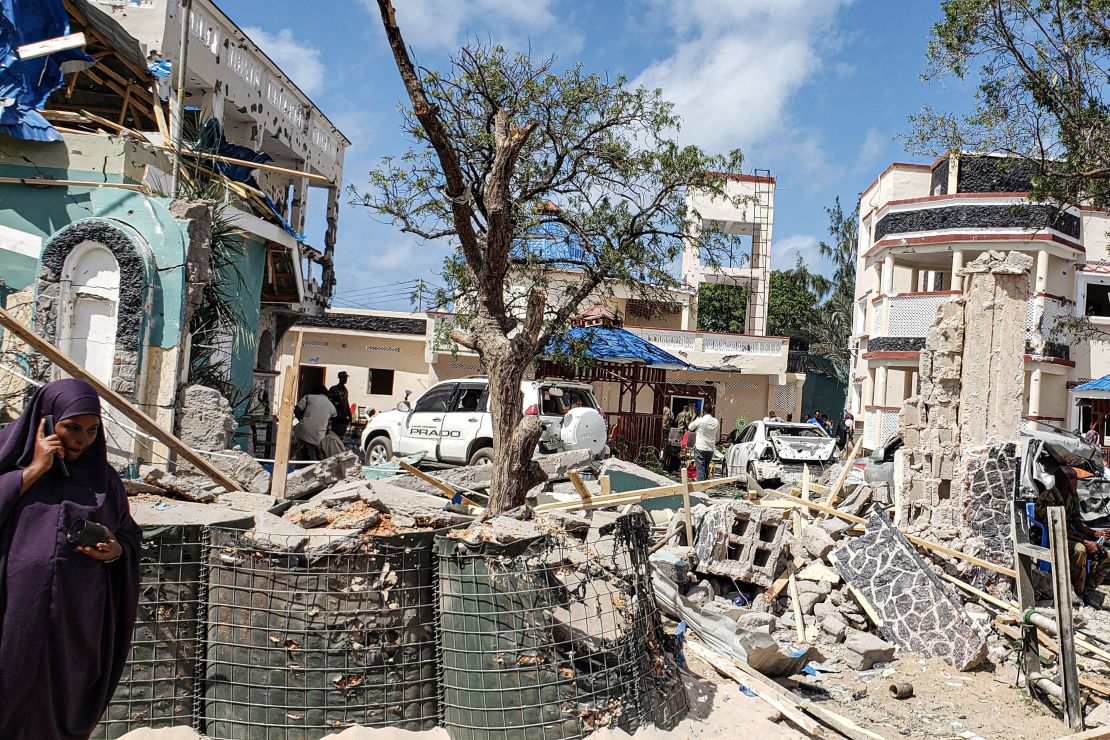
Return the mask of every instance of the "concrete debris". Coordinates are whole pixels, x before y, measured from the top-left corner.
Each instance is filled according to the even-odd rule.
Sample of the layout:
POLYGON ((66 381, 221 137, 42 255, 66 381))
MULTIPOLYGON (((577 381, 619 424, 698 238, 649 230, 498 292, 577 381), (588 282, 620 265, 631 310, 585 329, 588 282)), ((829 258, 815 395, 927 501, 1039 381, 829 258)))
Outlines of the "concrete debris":
POLYGON ((835 615, 828 615, 821 620, 820 627, 821 631, 830 636, 834 642, 839 642, 845 639, 848 628, 846 624, 835 615))
POLYGON ((716 503, 703 512, 695 536, 695 548, 700 560, 699 571, 765 587, 771 585, 781 570, 785 567, 787 532, 780 510, 765 508, 741 501, 716 503))
POLYGON ((189 480, 166 472, 160 469, 153 469, 146 473, 143 480, 147 484, 158 488, 174 497, 196 503, 211 503, 217 500, 216 494, 201 488, 189 480))
POLYGON ((846 664, 857 670, 868 670, 876 663, 885 663, 891 661, 894 657, 896 646, 881 639, 869 633, 856 630, 849 630, 844 639, 844 659, 846 664))
POLYGON ((1088 728, 1103 727, 1110 727, 1110 702, 1097 705, 1085 718, 1086 724, 1088 728))
POLYGON ((839 574, 834 570, 822 562, 811 562, 800 570, 796 576, 798 581, 811 581, 832 584, 840 584, 842 579, 839 574))
POLYGON ((669 549, 663 549, 650 555, 649 560, 652 567, 663 574, 670 580, 679 585, 687 583, 690 572, 690 564, 685 558, 681 558, 669 549))
MULTIPOLYGON (((212 465, 225 474, 240 486, 244 491, 257 494, 266 494, 270 491, 271 476, 254 457, 238 448, 234 448, 215 455, 205 456, 212 465)), ((181 467, 186 469, 187 463, 182 463, 181 467)), ((204 475, 197 470, 196 475, 204 475)))
POLYGON ((843 542, 833 554, 834 565, 845 581, 855 587, 869 602, 883 622, 883 632, 903 648, 926 657, 942 657, 959 670, 968 670, 979 664, 985 656, 986 643, 964 615, 960 602, 952 587, 937 577, 905 538, 893 525, 883 512, 877 511, 868 518, 864 536, 843 542))
POLYGON ((251 545, 260 549, 284 552, 302 552, 309 539, 303 527, 267 512, 260 512, 256 514, 254 527, 243 535, 244 540, 251 545))
POLYGON ((622 476, 633 476, 645 482, 644 487, 654 487, 675 485, 676 481, 667 477, 630 462, 611 457, 602 462, 598 473, 598 477, 610 475, 614 480, 622 476))
POLYGON ((200 450, 213 451, 224 450, 232 447, 234 435, 239 425, 228 400, 217 390, 202 385, 187 385, 179 392, 179 406, 175 420, 177 436, 189 447, 200 450))
POLYGON ((507 544, 523 540, 533 539, 543 535, 540 529, 533 521, 523 521, 517 518, 501 515, 482 521, 476 521, 464 530, 455 530, 448 533, 448 537, 460 539, 469 544, 476 545, 485 542, 507 544))
POLYGON ((538 455, 534 458, 539 464, 549 480, 565 479, 568 471, 585 467, 593 462, 593 455, 587 450, 571 450, 549 454, 538 455))
POLYGON ((778 627, 778 620, 775 615, 764 612, 752 610, 745 610, 734 620, 739 629, 755 632, 765 632, 769 634, 773 633, 778 627))
POLYGON ((716 595, 716 591, 711 581, 706 580, 702 580, 696 582, 689 586, 685 594, 687 599, 692 603, 699 606, 704 606, 712 601, 716 595))
POLYGON ((828 532, 818 526, 807 526, 795 537, 792 549, 795 557, 802 558, 807 560, 811 559, 817 561, 823 560, 837 546, 828 532))
MULTIPOLYGON (((354 452, 346 451, 340 454, 293 472, 288 476, 284 498, 294 500, 304 498, 346 479, 361 476, 361 461, 354 452)), ((282 492, 273 492, 278 496, 282 492)))

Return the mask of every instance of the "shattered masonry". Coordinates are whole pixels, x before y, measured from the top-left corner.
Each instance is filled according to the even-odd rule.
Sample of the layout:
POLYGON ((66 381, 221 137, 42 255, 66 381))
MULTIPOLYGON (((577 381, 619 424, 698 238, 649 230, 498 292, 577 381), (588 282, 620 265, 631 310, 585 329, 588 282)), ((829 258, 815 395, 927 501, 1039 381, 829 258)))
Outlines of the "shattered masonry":
POLYGON ((702 517, 695 535, 695 548, 701 561, 700 570, 708 574, 726 577, 766 587, 771 585, 785 565, 787 527, 784 522, 781 510, 767 509, 744 502, 715 503, 702 517))
POLYGON ((953 589, 938 578, 906 539, 901 535, 880 509, 869 517, 863 537, 843 541, 833 554, 835 568, 846 581, 860 591, 883 621, 881 632, 902 648, 925 657, 942 657, 958 670, 968 670, 979 664, 986 655, 986 643, 969 622, 953 589))

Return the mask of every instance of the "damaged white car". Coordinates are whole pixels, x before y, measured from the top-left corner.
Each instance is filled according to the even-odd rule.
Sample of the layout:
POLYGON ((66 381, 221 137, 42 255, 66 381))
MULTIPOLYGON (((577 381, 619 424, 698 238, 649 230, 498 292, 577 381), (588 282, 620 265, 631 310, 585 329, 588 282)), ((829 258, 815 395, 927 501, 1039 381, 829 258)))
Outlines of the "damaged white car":
POLYGON ((745 428, 727 452, 726 463, 730 474, 744 472, 765 487, 777 487, 785 483, 792 483, 801 479, 804 465, 808 465, 814 479, 837 459, 836 440, 829 437, 823 429, 815 424, 756 421, 745 428))

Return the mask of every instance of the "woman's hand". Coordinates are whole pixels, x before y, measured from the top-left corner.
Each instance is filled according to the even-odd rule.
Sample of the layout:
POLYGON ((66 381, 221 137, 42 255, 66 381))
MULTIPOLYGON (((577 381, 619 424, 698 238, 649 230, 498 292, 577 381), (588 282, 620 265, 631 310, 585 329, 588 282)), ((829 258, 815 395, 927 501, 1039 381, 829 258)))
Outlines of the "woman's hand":
POLYGON ((113 535, 109 535, 109 539, 105 542, 98 543, 95 547, 91 546, 80 546, 76 548, 86 555, 96 560, 103 561, 109 561, 114 560, 120 556, 122 552, 122 548, 113 535))
POLYGON ((47 436, 45 432, 46 420, 41 420, 37 431, 35 445, 31 462, 23 471, 23 478, 21 488, 21 493, 27 491, 32 485, 52 468, 56 459, 64 458, 64 447, 59 437, 55 434, 47 436))

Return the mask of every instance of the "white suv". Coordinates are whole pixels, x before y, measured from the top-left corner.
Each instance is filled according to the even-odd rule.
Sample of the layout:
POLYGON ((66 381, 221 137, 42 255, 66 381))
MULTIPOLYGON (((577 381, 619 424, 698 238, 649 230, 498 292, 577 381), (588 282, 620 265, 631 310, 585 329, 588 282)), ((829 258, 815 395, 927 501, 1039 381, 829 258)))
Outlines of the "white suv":
MULTIPOLYGON (((412 404, 405 400, 399 403, 396 410, 378 414, 370 419, 360 439, 366 464, 379 465, 390 459, 392 455, 424 453, 423 461, 430 462, 477 465, 493 462, 492 418, 487 409, 488 379, 480 375, 456 380, 444 381, 430 388, 412 404)), ((534 380, 522 382, 525 415, 540 416, 545 428, 539 444, 539 452, 548 453, 577 449, 587 449, 597 456, 605 449, 607 425, 597 406, 592 389, 588 384, 559 380, 534 380)))

